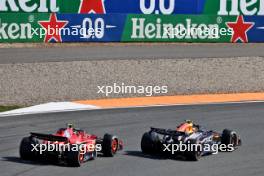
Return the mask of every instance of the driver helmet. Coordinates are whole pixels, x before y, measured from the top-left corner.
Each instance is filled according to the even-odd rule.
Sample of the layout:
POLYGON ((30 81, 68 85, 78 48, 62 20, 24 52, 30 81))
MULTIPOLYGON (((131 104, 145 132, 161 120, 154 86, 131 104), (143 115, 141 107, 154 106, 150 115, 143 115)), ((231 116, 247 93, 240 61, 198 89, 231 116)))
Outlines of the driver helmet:
POLYGON ((188 133, 186 134, 190 134, 194 132, 193 125, 194 127, 193 122, 194 121, 189 120, 185 120, 185 122, 181 124, 181 125, 177 127, 176 131, 188 133))
POLYGON ((64 137, 70 138, 72 136, 73 132, 73 124, 69 123, 68 125, 67 123, 67 127, 65 131, 64 132, 64 137))

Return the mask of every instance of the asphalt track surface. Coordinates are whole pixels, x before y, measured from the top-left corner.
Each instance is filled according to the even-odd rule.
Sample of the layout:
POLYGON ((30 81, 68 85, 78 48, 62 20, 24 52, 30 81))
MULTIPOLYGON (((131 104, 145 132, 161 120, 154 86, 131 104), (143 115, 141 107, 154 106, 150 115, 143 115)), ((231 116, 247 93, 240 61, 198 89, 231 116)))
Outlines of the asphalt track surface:
POLYGON ((33 115, 6 117, 1 117, 0 130, 0 166, 1 176, 42 176, 46 175, 81 176, 107 176, 166 176, 175 175, 188 176, 192 175, 219 176, 225 175, 229 176, 263 176, 264 151, 263 153, 264 143, 263 139, 264 133, 263 127, 264 123, 264 103, 253 103, 249 104, 210 105, 190 106, 179 106, 127 109, 101 110, 33 115), (107 158, 101 157, 86 163, 81 168, 74 168, 63 166, 44 163, 35 163, 23 161, 19 159, 18 150, 19 143, 21 138, 27 135, 30 131, 52 133, 56 129, 60 127, 64 127, 67 122, 71 122, 80 127, 101 136, 105 132, 117 134, 120 138, 124 139, 125 147, 123 151, 113 158, 107 158), (243 141, 243 146, 234 152, 230 153, 221 153, 204 157, 200 161, 195 162, 154 157, 142 154, 140 150, 140 142, 142 134, 151 126, 170 128, 175 128, 175 125, 183 121, 185 119, 192 119, 197 123, 202 124, 208 128, 221 131, 225 128, 231 128, 237 130, 242 137, 243 141))
POLYGON ((8 48, 0 48, 0 64, 17 63, 53 62, 79 61, 94 60, 121 59, 170 59, 193 58, 215 58, 238 57, 258 57, 256 56, 264 57, 264 53, 263 50, 264 44, 239 44, 235 45, 231 44, 121 44, 97 45, 85 44, 81 46, 77 46, 53 47, 52 46, 46 47, 8 48))

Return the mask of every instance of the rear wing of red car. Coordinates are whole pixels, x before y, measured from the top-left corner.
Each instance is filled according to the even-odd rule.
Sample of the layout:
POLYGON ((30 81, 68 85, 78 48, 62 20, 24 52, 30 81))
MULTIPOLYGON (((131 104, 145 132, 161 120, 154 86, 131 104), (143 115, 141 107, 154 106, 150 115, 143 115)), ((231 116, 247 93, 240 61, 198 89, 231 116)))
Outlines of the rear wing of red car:
POLYGON ((57 136, 51 134, 47 134, 35 133, 32 132, 30 133, 32 137, 34 137, 38 139, 49 141, 53 141, 64 142, 68 141, 68 138, 67 137, 57 136))

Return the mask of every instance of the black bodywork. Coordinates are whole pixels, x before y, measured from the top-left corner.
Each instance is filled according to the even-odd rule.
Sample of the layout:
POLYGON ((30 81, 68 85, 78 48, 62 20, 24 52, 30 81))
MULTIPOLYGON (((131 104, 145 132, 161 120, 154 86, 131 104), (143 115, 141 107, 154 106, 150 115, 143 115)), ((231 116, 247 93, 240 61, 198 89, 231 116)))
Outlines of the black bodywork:
POLYGON ((233 150, 237 148, 237 146, 241 145, 241 140, 235 131, 230 130, 226 129, 221 133, 216 132, 211 130, 207 130, 197 125, 197 131, 191 134, 186 133, 184 132, 180 132, 176 130, 168 129, 157 128, 151 127, 149 131, 142 136, 141 145, 142 152, 148 154, 162 154, 172 156, 178 156, 180 155, 184 157, 189 160, 193 160, 197 161, 202 156, 215 153, 214 147, 218 147, 222 144, 233 146, 233 150), (166 147, 175 145, 176 144, 178 145, 183 144, 199 144, 200 147, 196 148, 195 147, 196 151, 173 151, 175 152, 169 151, 166 147))

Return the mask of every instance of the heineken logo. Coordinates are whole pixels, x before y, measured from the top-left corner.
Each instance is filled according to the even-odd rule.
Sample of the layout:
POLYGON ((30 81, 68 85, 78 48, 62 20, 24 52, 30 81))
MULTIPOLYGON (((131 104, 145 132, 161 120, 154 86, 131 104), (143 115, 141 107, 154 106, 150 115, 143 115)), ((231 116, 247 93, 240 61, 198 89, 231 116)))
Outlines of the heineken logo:
POLYGON ((251 16, 252 15, 264 15, 264 0, 219 0, 220 2, 220 8, 218 12, 218 15, 236 15, 234 16, 243 15, 247 15, 251 16))
POLYGON ((220 29, 218 24, 206 24, 202 23, 198 24, 191 21, 193 20, 186 18, 184 22, 181 23, 177 22, 177 24, 171 23, 165 23, 159 18, 156 19, 155 23, 149 22, 147 22, 145 18, 133 18, 131 19, 132 23, 132 31, 131 38, 134 39, 216 39, 220 38, 219 33, 220 29))
POLYGON ((1 20, 0 23, 0 39, 31 39, 33 37, 31 32, 32 30, 31 24, 29 23, 19 23, 21 24, 13 23, 1 23, 1 20))
POLYGON ((57 0, 38 0, 40 1, 32 0, 0 0, 0 11, 4 12, 7 11, 17 12, 21 11, 26 12, 35 12, 33 11, 42 12, 57 12, 59 11, 59 7, 57 5, 57 0))

